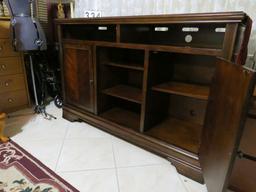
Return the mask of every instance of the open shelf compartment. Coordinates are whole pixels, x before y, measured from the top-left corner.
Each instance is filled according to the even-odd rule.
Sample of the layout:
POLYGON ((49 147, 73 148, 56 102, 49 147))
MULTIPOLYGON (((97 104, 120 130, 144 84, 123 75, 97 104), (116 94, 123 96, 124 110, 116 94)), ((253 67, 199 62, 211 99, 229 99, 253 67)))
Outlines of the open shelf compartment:
POLYGON ((140 114, 120 107, 114 107, 102 113, 100 116, 110 121, 114 122, 118 124, 132 129, 136 131, 140 130, 139 129, 140 123, 140 114))
POLYGON ((101 46, 96 48, 97 54, 96 63, 98 67, 98 71, 97 82, 98 82, 97 109, 99 115, 104 118, 122 126, 138 131, 140 130, 142 95, 144 60, 144 50, 137 50, 122 48, 104 47, 101 46))
POLYGON ((179 24, 124 24, 120 26, 121 42, 128 43, 133 43, 163 45, 179 46, 184 47, 184 46, 189 47, 205 48, 218 49, 222 49, 223 45, 226 28, 226 24, 220 23, 211 24, 203 23, 179 24))
POLYGON ((202 125, 194 123, 194 122, 185 121, 174 117, 169 117, 164 120, 158 124, 147 131, 144 133, 147 135, 151 136, 151 137, 159 139, 169 144, 171 144, 184 149, 193 153, 197 154, 199 150, 199 145, 202 127, 202 125))
POLYGON ((141 71, 143 72, 144 68, 144 50, 139 50, 126 48, 106 47, 108 46, 104 47, 99 47, 98 46, 97 51, 100 55, 99 59, 100 59, 101 64, 112 67, 127 69, 141 71))
POLYGON ((215 58, 210 56, 196 55, 186 55, 179 53, 157 52, 149 52, 149 86, 150 88, 147 95, 144 133, 149 136, 163 141, 167 143, 194 154, 198 155, 202 131, 209 93, 209 89, 215 69, 215 58))
POLYGON ((138 132, 140 131, 141 108, 141 105, 137 103, 132 102, 122 99, 103 94, 100 95, 102 102, 100 103, 99 114, 103 118, 122 126, 132 129, 138 132))
POLYGON ((118 67, 128 69, 130 69, 142 71, 145 69, 140 65, 135 63, 128 63, 124 64, 122 63, 112 62, 108 61, 110 62, 105 63, 105 65, 114 67, 118 67))
POLYGON ((116 40, 116 25, 112 24, 101 25, 95 24, 84 24, 74 25, 68 24, 70 25, 62 25, 62 29, 63 39, 75 39, 93 41, 100 41, 115 42, 116 40))
POLYGON ((141 103, 142 101, 142 92, 139 88, 131 87, 133 86, 121 85, 116 85, 116 86, 106 89, 102 91, 103 93, 111 96, 123 99, 133 102, 137 103, 141 103))
POLYGON ((152 90, 166 93, 175 94, 177 95, 191 97, 204 100, 208 100, 209 94, 209 88, 208 86, 204 86, 193 84, 184 83, 180 82, 166 82, 168 83, 164 83, 152 87, 152 90))

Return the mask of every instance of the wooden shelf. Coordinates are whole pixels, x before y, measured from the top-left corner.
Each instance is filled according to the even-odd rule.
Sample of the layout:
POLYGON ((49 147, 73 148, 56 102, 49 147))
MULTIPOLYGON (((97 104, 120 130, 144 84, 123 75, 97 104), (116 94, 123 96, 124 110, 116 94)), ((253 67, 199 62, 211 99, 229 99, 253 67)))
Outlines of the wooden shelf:
POLYGON ((113 108, 101 114, 100 116, 110 121, 112 121, 123 126, 125 126, 133 129, 137 131, 139 131, 140 123, 140 114, 134 112, 119 108, 113 108))
POLYGON ((197 85, 193 84, 189 84, 176 82, 169 82, 165 83, 152 87, 152 90, 158 91, 166 93, 174 94, 183 96, 192 97, 197 99, 208 100, 209 92, 209 87, 205 86, 197 85))
POLYGON ((133 87, 125 85, 118 85, 104 90, 103 89, 102 93, 115 97, 127 100, 132 102, 139 103, 139 105, 142 101, 142 91, 138 88, 133 87))
POLYGON ((154 127, 146 131, 145 134, 150 136, 161 140, 164 141, 169 144, 172 144, 185 150, 189 151, 193 153, 198 154, 199 151, 200 141, 202 126, 198 124, 196 124, 192 122, 181 120, 174 118, 170 117, 157 125, 154 127))
POLYGON ((109 63, 105 63, 105 65, 109 66, 122 68, 136 70, 143 71, 144 69, 144 67, 138 64, 131 63, 125 64, 118 63, 112 62, 107 62, 109 63))

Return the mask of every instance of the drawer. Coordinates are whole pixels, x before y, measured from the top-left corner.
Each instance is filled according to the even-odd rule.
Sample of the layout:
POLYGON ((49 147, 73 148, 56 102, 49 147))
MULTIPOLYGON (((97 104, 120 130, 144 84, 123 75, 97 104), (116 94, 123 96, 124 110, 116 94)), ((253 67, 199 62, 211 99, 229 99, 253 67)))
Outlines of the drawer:
POLYGON ((16 91, 12 92, 2 93, 0 95, 0 111, 9 112, 15 109, 17 109, 24 106, 28 105, 28 100, 27 95, 25 90, 20 90, 22 91, 16 91))
POLYGON ((20 54, 19 52, 15 52, 13 49, 13 47, 11 43, 11 40, 9 39, 0 39, 0 57, 16 56, 19 56, 20 54))
POLYGON ((5 58, 0 58, 0 76, 3 75, 7 75, 23 73, 22 65, 21 60, 21 58, 19 57, 9 57, 5 58))
POLYGON ((24 76, 22 75, 9 75, 5 76, 0 76, 0 93, 2 93, 12 91, 20 90, 25 89, 25 85, 24 76))
POLYGON ((10 21, 5 21, 1 20, 0 25, 0 38, 9 38, 10 36, 10 21))

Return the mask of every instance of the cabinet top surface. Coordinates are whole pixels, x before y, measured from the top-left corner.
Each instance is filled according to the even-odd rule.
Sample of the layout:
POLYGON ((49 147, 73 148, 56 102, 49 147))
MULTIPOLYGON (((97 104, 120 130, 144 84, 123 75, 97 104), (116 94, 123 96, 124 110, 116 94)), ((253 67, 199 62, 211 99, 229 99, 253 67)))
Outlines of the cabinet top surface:
POLYGON ((153 23, 231 23, 244 22, 248 17, 245 12, 240 11, 242 12, 225 12, 205 13, 201 13, 179 14, 168 14, 158 15, 130 16, 116 16, 112 17, 90 18, 82 18, 62 19, 57 19, 54 21, 58 24, 88 24, 107 23, 120 24, 153 23))

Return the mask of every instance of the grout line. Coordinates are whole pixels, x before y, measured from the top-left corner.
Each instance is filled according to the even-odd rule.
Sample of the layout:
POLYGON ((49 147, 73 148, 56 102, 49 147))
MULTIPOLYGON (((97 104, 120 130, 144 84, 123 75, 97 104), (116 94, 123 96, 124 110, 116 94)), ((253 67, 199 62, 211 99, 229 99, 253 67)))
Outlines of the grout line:
POLYGON ((59 153, 56 163, 54 170, 56 173, 57 169, 59 162, 63 149, 64 145, 67 135, 69 128, 68 124, 66 122, 66 129, 64 137, 62 141, 61 147, 59 153))
POLYGON ((66 171, 57 171, 60 173, 75 173, 84 172, 99 171, 112 170, 116 168, 114 167, 110 168, 105 168, 91 169, 78 170, 66 171))
POLYGON ((111 138, 112 150, 112 152, 114 161, 115 169, 115 173, 117 182, 118 192, 120 192, 120 187, 118 175, 117 165, 115 155, 115 153, 113 141, 111 138))
POLYGON ((142 165, 138 165, 124 166, 117 167, 117 169, 120 169, 133 168, 147 167, 156 166, 165 166, 163 165, 168 166, 169 166, 169 165, 162 163, 164 164, 159 163, 159 165, 157 162, 156 164, 152 164, 142 165))
POLYGON ((70 138, 66 138, 65 140, 79 140, 92 139, 100 139, 98 140, 105 139, 110 139, 107 137, 82 137, 84 138, 78 137, 76 138, 74 137, 70 138))

